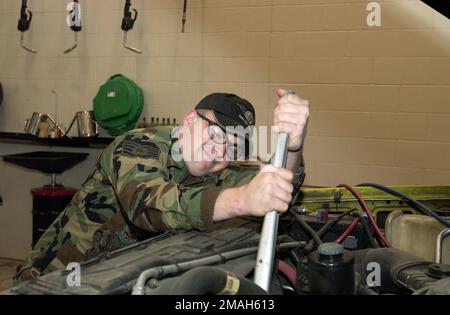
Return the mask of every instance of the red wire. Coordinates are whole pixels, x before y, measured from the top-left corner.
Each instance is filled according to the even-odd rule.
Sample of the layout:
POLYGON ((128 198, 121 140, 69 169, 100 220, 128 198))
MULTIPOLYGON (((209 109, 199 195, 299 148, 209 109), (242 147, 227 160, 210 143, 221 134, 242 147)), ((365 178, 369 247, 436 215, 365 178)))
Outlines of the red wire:
POLYGON ((352 232, 357 225, 359 221, 359 219, 358 217, 354 219, 351 224, 347 229, 336 241, 338 243, 340 243, 345 240, 348 235, 352 232))
POLYGON ((389 241, 385 238, 376 224, 372 215, 372 213, 365 201, 359 193, 358 191, 357 191, 352 187, 346 184, 341 184, 336 187, 341 187, 345 188, 351 192, 356 198, 366 213, 369 220, 379 238, 380 238, 386 247, 391 247, 391 245, 389 241))
POLYGON ((282 260, 278 260, 277 264, 277 268, 286 276, 294 287, 295 287, 296 280, 297 278, 297 274, 295 270, 289 265, 283 261, 282 260))

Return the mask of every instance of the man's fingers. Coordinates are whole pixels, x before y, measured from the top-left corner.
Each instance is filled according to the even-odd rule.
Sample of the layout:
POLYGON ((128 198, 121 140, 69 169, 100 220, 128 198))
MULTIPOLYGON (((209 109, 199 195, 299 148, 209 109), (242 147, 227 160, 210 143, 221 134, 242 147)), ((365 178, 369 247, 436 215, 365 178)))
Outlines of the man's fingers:
POLYGON ((270 179, 273 179, 279 177, 280 177, 280 179, 285 181, 290 182, 293 180, 293 172, 285 168, 275 168, 274 166, 270 165, 265 165, 261 170, 260 172, 263 173, 274 173, 273 175, 274 177, 270 179))
POLYGON ((287 202, 285 202, 277 198, 273 198, 273 199, 271 202, 271 209, 268 211, 273 210, 274 210, 278 212, 283 212, 287 211, 288 207, 289 207, 289 203, 287 202))
POLYGON ((280 176, 279 178, 278 176, 277 183, 278 187, 284 191, 289 195, 291 195, 293 190, 293 186, 290 181, 286 180, 280 176))
POLYGON ((290 123, 286 122, 280 122, 275 125, 278 127, 278 132, 283 132, 289 134, 295 134, 299 132, 299 128, 297 124, 290 123))
POLYGON ((282 178, 287 181, 290 182, 293 180, 293 172, 285 168, 275 168, 276 173, 282 178))
POLYGON ((302 123, 302 121, 304 125, 304 120, 305 120, 309 117, 299 117, 298 114, 286 113, 279 113, 275 115, 274 114, 274 118, 273 122, 275 126, 276 125, 281 122, 286 122, 296 124, 302 123))
POLYGON ((277 198, 284 202, 288 203, 290 202, 292 197, 291 193, 290 193, 283 189, 277 184, 273 184, 275 185, 271 185, 271 187, 270 192, 267 193, 269 198, 268 201, 270 205, 275 198, 277 198))
MULTIPOLYGON (((261 173, 272 173, 271 175, 267 174, 264 180, 267 189, 271 190, 266 192, 271 196, 270 202, 274 202, 274 199, 278 198, 281 201, 288 204, 291 200, 292 196, 293 186, 291 183, 294 177, 292 171, 284 168, 276 168, 271 165, 267 165, 261 168, 261 173)), ((277 208, 277 210, 284 210, 284 208, 281 209, 277 208)))
POLYGON ((276 92, 278 97, 281 98, 285 96, 289 93, 289 91, 279 88, 276 92))
POLYGON ((294 103, 290 102, 285 102, 287 103, 280 103, 276 106, 274 110, 274 114, 281 113, 279 112, 296 113, 305 113, 309 112, 309 103, 305 102, 294 103))
POLYGON ((306 118, 307 120, 309 117, 309 113, 310 115, 309 109, 308 107, 294 106, 294 107, 288 110, 283 110, 278 107, 274 109, 273 116, 274 121, 279 120, 279 121, 283 121, 284 119, 282 118, 287 117, 292 117, 290 118, 295 119, 298 121, 306 118))
POLYGON ((270 173, 275 173, 282 178, 287 181, 292 181, 293 177, 293 172, 285 168, 277 168, 269 164, 264 166, 261 169, 261 173, 267 173, 272 172, 270 173))
POLYGON ((277 187, 274 189, 273 194, 276 197, 283 201, 288 203, 291 201, 292 197, 292 188, 290 184, 284 181, 283 183, 277 183, 277 187))
POLYGON ((276 168, 270 164, 266 164, 268 165, 264 165, 261 167, 261 171, 262 173, 271 172, 276 172, 277 168, 276 168))
POLYGON ((293 94, 289 94, 281 98, 276 102, 279 104, 291 103, 294 104, 300 104, 308 106, 309 104, 309 102, 305 99, 300 98, 298 95, 293 94))

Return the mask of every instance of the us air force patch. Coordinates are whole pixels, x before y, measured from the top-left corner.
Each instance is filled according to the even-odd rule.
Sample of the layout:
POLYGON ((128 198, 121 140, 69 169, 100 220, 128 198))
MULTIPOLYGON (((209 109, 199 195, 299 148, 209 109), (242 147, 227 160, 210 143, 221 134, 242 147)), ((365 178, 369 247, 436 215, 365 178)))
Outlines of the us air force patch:
POLYGON ((153 143, 142 139, 135 138, 131 139, 127 139, 124 141, 122 153, 123 155, 131 157, 136 157, 152 159, 159 159, 160 149, 153 143))

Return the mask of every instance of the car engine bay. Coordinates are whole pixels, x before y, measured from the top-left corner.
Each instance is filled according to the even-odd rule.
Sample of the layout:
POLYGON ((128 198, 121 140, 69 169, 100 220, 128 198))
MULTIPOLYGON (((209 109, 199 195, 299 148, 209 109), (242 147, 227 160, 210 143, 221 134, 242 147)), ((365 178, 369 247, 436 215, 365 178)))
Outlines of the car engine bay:
POLYGON ((238 218, 216 224, 212 231, 168 231, 157 236, 111 252, 107 252, 81 264, 81 286, 70 286, 66 280, 72 271, 57 271, 18 285, 2 293, 16 295, 28 294, 121 295, 125 294, 142 295, 265 295, 370 295, 450 294, 450 241, 444 237, 450 233, 436 219, 422 214, 418 205, 425 207, 447 223, 450 212, 450 187, 412 186, 394 187, 412 200, 406 200, 372 187, 353 188, 358 192, 359 199, 346 187, 334 188, 302 188, 298 203, 280 218, 272 279, 269 292, 263 290, 253 282, 256 257, 260 236, 261 220, 253 218, 238 218), (370 212, 366 214, 360 200, 361 198, 370 212))

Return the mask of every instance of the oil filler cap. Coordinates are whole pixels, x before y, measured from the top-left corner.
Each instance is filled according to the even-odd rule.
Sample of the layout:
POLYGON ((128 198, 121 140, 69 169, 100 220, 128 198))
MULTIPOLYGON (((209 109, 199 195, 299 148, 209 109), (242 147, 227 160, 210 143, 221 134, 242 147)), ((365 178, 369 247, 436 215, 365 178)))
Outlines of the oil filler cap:
POLYGON ((327 256, 334 256, 343 254, 344 250, 343 244, 342 246, 341 244, 334 242, 330 242, 326 243, 320 244, 318 250, 319 254, 327 256))

